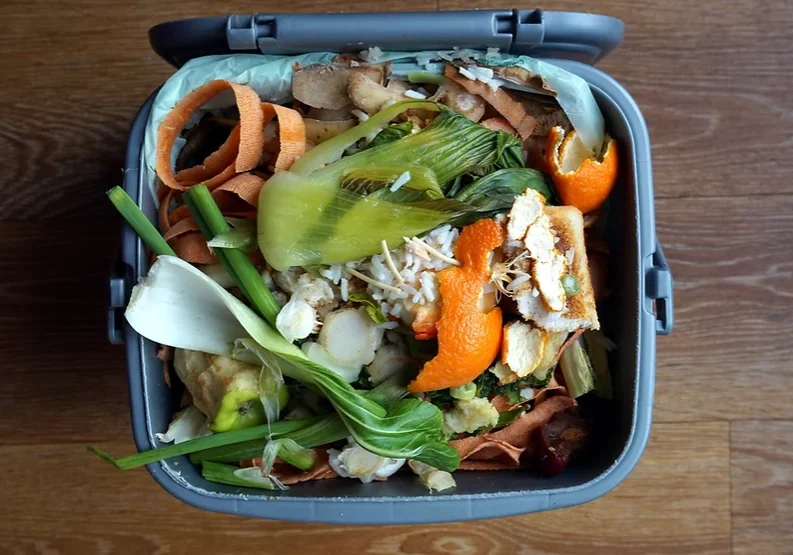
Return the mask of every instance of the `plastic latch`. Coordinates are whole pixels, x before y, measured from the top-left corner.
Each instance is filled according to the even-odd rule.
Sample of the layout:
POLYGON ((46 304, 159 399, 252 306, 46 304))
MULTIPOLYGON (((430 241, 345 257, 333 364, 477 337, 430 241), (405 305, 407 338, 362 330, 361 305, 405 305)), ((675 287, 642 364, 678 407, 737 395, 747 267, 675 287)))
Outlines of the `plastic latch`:
POLYGON ((228 45, 231 50, 255 50, 257 47, 257 30, 256 15, 241 15, 233 14, 228 16, 226 26, 226 30, 228 45))
POLYGON ((537 46, 543 43, 545 36, 545 27, 542 10, 537 9, 532 11, 516 11, 516 19, 513 43, 513 47, 526 47, 537 46))
POLYGON ((129 297, 130 289, 130 281, 127 270, 127 266, 119 260, 114 266, 113 272, 108 283, 108 338, 111 344, 123 344, 125 341, 124 318, 124 311, 129 297))
POLYGON ((655 301, 656 311, 656 333, 660 335, 667 335, 671 333, 674 324, 673 295, 674 281, 667 261, 660 244, 657 244, 652 259, 653 265, 648 271, 646 277, 646 290, 647 296, 655 301))

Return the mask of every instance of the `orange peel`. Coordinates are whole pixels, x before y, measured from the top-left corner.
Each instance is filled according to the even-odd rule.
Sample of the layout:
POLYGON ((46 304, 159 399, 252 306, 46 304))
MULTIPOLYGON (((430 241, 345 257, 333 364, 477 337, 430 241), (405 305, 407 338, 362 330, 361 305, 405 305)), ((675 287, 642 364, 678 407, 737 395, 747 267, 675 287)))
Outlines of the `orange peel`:
POLYGON ((613 189, 618 173, 618 151, 616 141, 612 138, 606 136, 602 155, 593 158, 578 138, 575 131, 566 134, 562 127, 556 126, 549 131, 545 160, 558 194, 564 204, 578 208, 584 214, 594 211, 600 207, 613 189))
POLYGON ((490 280, 489 254, 504 242, 506 233, 503 228, 493 220, 482 219, 464 228, 455 247, 455 255, 461 266, 448 268, 438 273, 442 303, 441 316, 437 323, 439 352, 437 356, 425 364, 416 379, 408 385, 408 390, 415 393, 461 386, 471 381, 488 368, 499 353, 502 333, 502 312, 496 307, 486 313, 479 310, 478 304, 483 288, 490 280))

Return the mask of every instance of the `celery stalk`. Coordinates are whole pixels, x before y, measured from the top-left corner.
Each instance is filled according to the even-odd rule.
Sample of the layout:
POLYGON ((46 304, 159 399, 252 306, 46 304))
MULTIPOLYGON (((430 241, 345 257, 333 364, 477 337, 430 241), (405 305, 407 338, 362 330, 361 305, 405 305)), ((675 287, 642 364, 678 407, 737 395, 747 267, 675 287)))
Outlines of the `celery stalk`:
POLYGON ((137 205, 121 187, 115 186, 106 193, 113 204, 120 214, 150 249, 157 255, 166 255, 177 256, 173 250, 163 238, 152 223, 146 217, 137 205))

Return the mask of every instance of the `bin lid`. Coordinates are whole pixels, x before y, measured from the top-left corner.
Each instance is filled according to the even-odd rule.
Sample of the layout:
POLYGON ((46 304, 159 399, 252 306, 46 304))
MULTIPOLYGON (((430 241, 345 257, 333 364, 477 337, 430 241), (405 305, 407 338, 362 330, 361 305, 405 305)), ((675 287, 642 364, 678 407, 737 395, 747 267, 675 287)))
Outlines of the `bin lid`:
POLYGON ((502 52, 515 55, 526 54, 538 57, 572 59, 593 65, 621 43, 624 30, 624 23, 616 18, 595 14, 538 10, 482 10, 435 12, 301 14, 255 14, 185 19, 162 23, 149 30, 150 42, 155 52, 172 65, 179 67, 193 58, 209 55, 240 53, 293 54, 327 51, 334 52, 357 52, 376 46, 385 51, 450 50, 455 47, 478 49, 497 47, 502 52))

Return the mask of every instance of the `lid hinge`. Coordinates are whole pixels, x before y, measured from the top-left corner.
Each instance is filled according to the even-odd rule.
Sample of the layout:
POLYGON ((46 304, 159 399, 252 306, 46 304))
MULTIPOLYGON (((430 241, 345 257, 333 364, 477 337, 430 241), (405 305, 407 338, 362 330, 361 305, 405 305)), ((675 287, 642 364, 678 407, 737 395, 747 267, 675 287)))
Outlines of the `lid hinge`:
POLYGON ((545 39, 545 25, 543 11, 539 9, 530 11, 522 10, 515 10, 514 15, 513 41, 512 46, 519 51, 528 49, 542 44, 545 39))
POLYGON ((228 16, 226 26, 226 30, 228 45, 231 50, 258 50, 258 29, 256 21, 256 15, 241 15, 233 14, 228 16))

